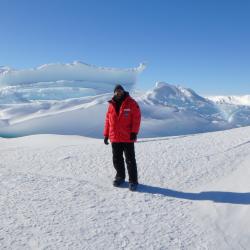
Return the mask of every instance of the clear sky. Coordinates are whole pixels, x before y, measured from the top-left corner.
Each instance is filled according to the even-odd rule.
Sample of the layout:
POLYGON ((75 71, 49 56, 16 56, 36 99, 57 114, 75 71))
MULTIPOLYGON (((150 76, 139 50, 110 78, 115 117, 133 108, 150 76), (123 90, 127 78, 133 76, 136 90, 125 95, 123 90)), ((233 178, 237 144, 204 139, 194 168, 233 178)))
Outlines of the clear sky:
POLYGON ((68 63, 78 60, 99 66, 126 68, 138 66, 140 62, 145 62, 149 65, 139 78, 138 89, 148 89, 153 87, 157 80, 192 88, 198 93, 203 95, 216 94, 250 94, 250 1, 246 0, 130 0, 11 0, 0 0, 0 64, 20 69, 34 67, 47 63, 61 62, 68 63))

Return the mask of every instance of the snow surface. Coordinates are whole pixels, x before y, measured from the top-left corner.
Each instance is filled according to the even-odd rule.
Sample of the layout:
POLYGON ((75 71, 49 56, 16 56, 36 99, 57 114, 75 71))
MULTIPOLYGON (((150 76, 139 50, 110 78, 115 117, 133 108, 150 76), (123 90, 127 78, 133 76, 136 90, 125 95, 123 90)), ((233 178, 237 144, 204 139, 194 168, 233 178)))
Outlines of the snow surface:
POLYGON ((127 183, 121 188, 115 188, 111 185, 114 174, 112 163, 111 147, 104 145, 102 140, 77 136, 53 135, 36 135, 11 139, 0 138, 1 149, 0 178, 0 249, 153 249, 248 249, 250 244, 250 235, 249 231, 250 221, 249 165, 250 159, 250 126, 225 131, 170 137, 140 139, 136 146, 136 152, 140 184, 137 192, 129 192, 127 183))

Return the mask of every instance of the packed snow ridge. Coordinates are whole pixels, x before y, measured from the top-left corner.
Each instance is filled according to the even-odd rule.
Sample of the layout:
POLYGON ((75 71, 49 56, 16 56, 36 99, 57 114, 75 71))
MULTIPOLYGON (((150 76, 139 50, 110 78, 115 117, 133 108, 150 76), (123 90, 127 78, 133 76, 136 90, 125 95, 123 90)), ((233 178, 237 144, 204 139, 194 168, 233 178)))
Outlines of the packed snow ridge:
POLYGON ((11 137, 43 133, 70 134, 101 138, 102 134, 104 117, 107 109, 107 101, 112 98, 114 85, 120 82, 139 103, 142 112, 141 137, 151 137, 186 134, 220 130, 250 125, 250 106, 216 102, 201 96, 191 89, 162 82, 157 82, 154 88, 146 92, 135 92, 136 77, 144 70, 145 65, 141 64, 136 68, 126 69, 119 69, 99 67, 77 62, 70 64, 54 64, 44 65, 35 69, 15 70, 5 67, 1 67, 0 74, 0 136, 11 137))

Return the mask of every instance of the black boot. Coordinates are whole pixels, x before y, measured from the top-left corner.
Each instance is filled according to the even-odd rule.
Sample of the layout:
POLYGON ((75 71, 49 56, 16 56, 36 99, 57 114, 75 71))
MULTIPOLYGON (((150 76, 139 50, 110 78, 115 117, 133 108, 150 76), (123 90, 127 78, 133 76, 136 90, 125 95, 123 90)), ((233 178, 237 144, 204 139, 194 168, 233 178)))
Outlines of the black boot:
POLYGON ((113 186, 115 187, 119 187, 121 185, 125 182, 125 180, 121 178, 116 178, 113 182, 113 186))
POLYGON ((132 191, 136 191, 138 184, 139 183, 134 183, 130 182, 129 185, 129 190, 132 191))

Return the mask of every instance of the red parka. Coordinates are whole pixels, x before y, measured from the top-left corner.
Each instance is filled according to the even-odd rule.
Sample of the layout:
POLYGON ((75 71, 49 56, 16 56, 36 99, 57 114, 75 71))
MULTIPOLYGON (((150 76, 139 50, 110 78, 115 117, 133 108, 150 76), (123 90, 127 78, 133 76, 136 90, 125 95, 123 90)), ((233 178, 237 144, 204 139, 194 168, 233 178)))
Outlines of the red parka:
POLYGON ((127 95, 122 103, 118 115, 116 109, 116 103, 113 99, 109 101, 109 106, 106 115, 104 131, 104 137, 108 137, 111 142, 135 142, 132 140, 130 140, 130 135, 133 131, 133 133, 138 133, 139 131, 141 118, 141 114, 139 106, 136 101, 127 95))

